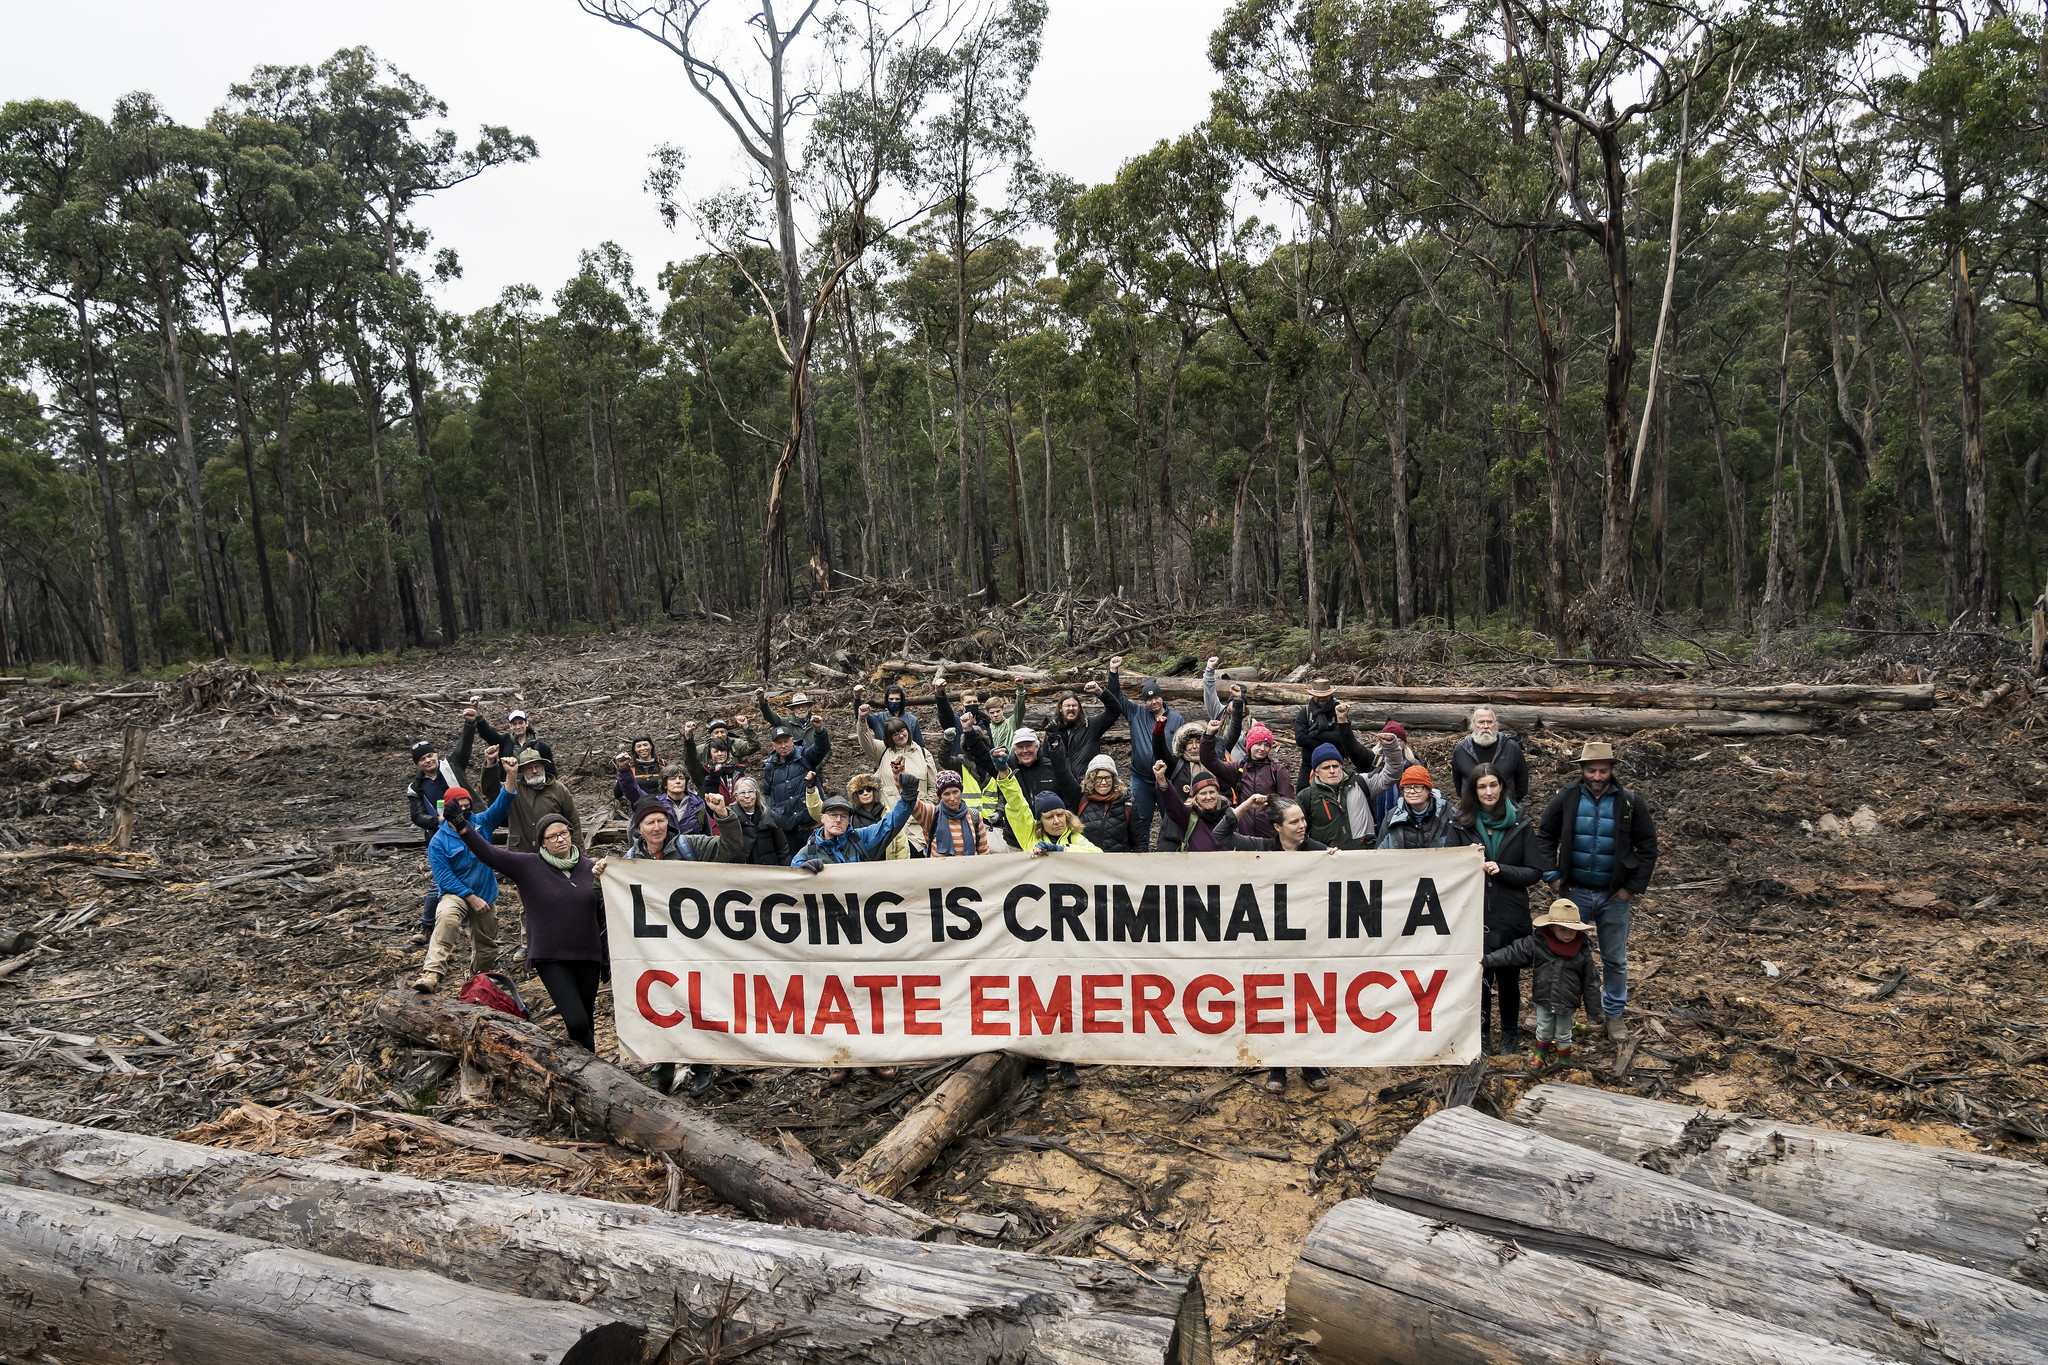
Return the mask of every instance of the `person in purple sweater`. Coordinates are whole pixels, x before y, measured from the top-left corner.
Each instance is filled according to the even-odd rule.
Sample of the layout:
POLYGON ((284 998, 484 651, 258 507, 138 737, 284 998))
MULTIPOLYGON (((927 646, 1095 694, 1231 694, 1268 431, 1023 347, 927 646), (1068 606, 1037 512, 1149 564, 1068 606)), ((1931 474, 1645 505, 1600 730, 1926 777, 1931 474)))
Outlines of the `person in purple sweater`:
POLYGON ((523 908, 528 963, 547 989, 572 1042, 595 1052, 594 1023, 597 989, 609 963, 602 895, 598 883, 606 862, 589 860, 574 845, 567 820, 551 812, 539 821, 539 851, 525 854, 498 849, 469 826, 465 816, 458 829, 465 844, 486 867, 511 880, 519 890, 523 908))

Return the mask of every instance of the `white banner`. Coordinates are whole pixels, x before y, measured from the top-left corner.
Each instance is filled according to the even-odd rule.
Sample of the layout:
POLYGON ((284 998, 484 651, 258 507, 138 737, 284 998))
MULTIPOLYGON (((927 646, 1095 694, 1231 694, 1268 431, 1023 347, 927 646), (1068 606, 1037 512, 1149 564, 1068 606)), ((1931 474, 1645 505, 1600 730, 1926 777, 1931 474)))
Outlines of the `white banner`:
POLYGON ((611 859, 604 877, 618 1037, 646 1061, 844 1066, 921 1062, 994 1049, 1071 1062, 1146 1065, 1379 1067, 1465 1063, 1477 1056, 1483 904, 1482 852, 1469 848, 1407 852, 998 855, 831 865, 819 873, 718 863, 611 859))

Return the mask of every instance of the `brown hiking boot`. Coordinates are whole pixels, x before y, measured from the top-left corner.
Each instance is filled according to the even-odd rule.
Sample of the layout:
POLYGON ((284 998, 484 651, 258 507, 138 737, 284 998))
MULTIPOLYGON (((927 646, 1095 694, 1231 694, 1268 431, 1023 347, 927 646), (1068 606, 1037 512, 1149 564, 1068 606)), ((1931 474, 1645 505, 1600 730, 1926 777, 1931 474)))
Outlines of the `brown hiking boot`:
POLYGON ((1627 1030, 1620 1016, 1608 1016, 1605 1021, 1606 1036, 1611 1041, 1617 1043, 1625 1041, 1628 1035, 1627 1030))
POLYGON ((430 972, 424 972, 412 982, 412 988, 417 992, 424 994, 430 994, 438 988, 441 978, 438 973, 430 972))

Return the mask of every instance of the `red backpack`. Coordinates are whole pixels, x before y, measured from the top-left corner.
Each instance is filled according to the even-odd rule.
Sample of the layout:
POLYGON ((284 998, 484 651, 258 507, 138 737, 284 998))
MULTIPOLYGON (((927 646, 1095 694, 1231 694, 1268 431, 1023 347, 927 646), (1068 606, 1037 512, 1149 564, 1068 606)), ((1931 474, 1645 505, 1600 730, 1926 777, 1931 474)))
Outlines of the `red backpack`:
POLYGON ((530 1014, 520 998, 512 979, 505 972, 481 972, 470 979, 458 996, 459 1002, 487 1007, 521 1019, 530 1019, 530 1014))

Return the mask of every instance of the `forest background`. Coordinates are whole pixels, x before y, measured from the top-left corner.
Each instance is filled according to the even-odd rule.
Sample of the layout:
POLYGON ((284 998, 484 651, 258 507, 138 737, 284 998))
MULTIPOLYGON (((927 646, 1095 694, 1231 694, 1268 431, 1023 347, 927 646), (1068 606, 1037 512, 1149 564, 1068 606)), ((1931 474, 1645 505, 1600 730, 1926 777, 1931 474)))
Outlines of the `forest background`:
POLYGON ((1307 633, 1428 624, 1528 628, 1618 658, 1660 617, 1755 639, 1819 618, 1853 628, 2017 622, 2040 593, 2048 403, 2048 45, 2040 16, 1984 4, 1509 1, 1478 7, 1385 0, 1240 0, 1209 39, 1218 84, 1209 118, 1087 186, 1040 162, 1023 105, 1040 57, 1048 0, 576 0, 621 43, 655 40, 719 119, 719 146, 656 148, 646 178, 655 206, 711 248, 652 273, 604 241, 552 293, 523 282, 472 314, 437 309, 428 285, 461 267, 418 223, 423 204, 541 150, 511 127, 464 132, 432 93, 364 48, 252 72, 201 126, 176 123, 144 92, 100 112, 41 98, 0 107, 0 673, 38 662, 135 671, 219 653, 285 659, 389 652, 493 632, 576 632, 658 621, 756 617, 765 675, 771 608, 902 578, 973 616, 1049 593, 1267 612, 1307 633))

